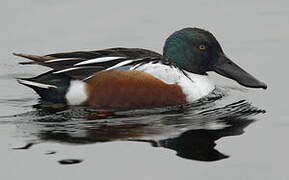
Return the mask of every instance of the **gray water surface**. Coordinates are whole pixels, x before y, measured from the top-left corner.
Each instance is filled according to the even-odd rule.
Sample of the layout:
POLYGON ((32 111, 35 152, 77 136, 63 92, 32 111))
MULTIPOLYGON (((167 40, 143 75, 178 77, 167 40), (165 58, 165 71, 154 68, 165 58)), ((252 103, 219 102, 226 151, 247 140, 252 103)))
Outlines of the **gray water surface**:
POLYGON ((79 1, 12 0, 1 1, 0 12, 1 27, 0 40, 0 143, 0 179, 158 179, 241 179, 279 179, 289 180, 288 166, 289 139, 289 112, 287 106, 289 84, 288 77, 289 5, 288 1, 248 1, 209 1, 205 0, 155 1, 79 1), (199 27, 211 31, 222 45, 227 56, 268 85, 268 90, 248 89, 218 75, 210 73, 219 88, 209 97, 193 104, 165 109, 157 109, 120 112, 104 118, 92 116, 96 110, 79 107, 73 107, 58 109, 52 109, 42 102, 32 90, 16 83, 15 77, 27 77, 36 75, 49 69, 36 66, 21 66, 17 64, 22 59, 12 56, 12 52, 20 52, 45 55, 50 53, 80 50, 92 50, 113 47, 141 47, 161 52, 164 41, 170 33, 185 27, 199 27))

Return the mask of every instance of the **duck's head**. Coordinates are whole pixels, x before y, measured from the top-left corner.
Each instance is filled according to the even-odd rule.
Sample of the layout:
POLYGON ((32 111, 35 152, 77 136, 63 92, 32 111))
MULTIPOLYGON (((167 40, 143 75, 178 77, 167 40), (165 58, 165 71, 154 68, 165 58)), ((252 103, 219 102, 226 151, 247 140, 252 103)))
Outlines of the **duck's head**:
POLYGON ((177 65, 181 68, 187 71, 198 74, 206 75, 208 71, 214 71, 228 78, 232 79, 236 81, 240 84, 247 87, 256 88, 261 88, 266 89, 268 85, 258 80, 240 67, 228 58, 227 58, 222 49, 220 45, 214 36, 209 32, 205 30, 197 28, 185 28, 174 33, 167 39, 164 47, 163 52, 164 56, 177 65))

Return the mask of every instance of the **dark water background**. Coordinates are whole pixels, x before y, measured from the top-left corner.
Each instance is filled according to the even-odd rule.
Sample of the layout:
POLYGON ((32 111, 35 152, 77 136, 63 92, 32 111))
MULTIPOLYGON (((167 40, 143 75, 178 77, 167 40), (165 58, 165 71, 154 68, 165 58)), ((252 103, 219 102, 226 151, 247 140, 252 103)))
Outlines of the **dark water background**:
POLYGON ((0 3, 1 32, 0 37, 0 154, 0 179, 167 179, 285 179, 289 179, 288 167, 289 137, 289 113, 287 104, 289 85, 288 74, 289 4, 286 0, 270 1, 230 1, 226 0, 214 1, 199 0, 195 1, 184 0, 171 2, 163 1, 82 1, 7 0, 0 3), (166 37, 173 32, 184 27, 201 27, 213 32, 223 47, 227 55, 249 72, 268 84, 268 91, 243 88, 234 82, 211 73, 219 88, 209 97, 195 104, 167 109, 159 109, 122 112, 106 118, 89 118, 94 110, 77 107, 55 110, 47 107, 39 102, 38 97, 29 89, 16 83, 14 77, 33 76, 48 69, 40 67, 16 65, 20 59, 12 56, 11 52, 24 52, 38 54, 78 50, 90 50, 113 47, 139 47, 151 49, 160 52, 166 37))

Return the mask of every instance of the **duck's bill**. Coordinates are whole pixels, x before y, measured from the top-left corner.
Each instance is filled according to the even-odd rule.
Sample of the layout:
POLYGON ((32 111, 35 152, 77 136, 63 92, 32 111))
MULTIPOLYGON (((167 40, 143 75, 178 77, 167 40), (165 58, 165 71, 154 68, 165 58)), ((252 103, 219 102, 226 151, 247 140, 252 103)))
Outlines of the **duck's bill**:
POLYGON ((258 80, 254 77, 248 73, 224 55, 223 55, 219 57, 218 61, 213 68, 213 70, 219 74, 236 81, 240 84, 247 87, 254 88, 260 88, 267 89, 267 85, 264 83, 258 80))

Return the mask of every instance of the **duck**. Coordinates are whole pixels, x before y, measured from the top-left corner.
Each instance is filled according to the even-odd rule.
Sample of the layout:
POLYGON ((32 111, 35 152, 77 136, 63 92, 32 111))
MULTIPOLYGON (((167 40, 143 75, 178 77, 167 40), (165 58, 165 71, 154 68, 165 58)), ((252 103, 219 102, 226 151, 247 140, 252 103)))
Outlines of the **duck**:
POLYGON ((216 87, 214 81, 209 77, 208 72, 213 71, 227 78, 234 80, 243 86, 251 88, 260 88, 267 89, 267 85, 254 77, 228 58, 223 51, 221 46, 212 33, 204 29, 187 27, 179 30, 170 35, 166 40, 163 49, 163 54, 158 53, 150 50, 139 48, 126 48, 120 47, 89 51, 79 51, 49 54, 43 56, 19 53, 12 53, 16 56, 23 57, 30 61, 18 62, 23 65, 39 65, 49 67, 49 71, 34 77, 24 78, 17 78, 18 82, 33 89, 40 97, 44 101, 63 104, 70 106, 86 106, 99 109, 112 109, 119 110, 138 109, 173 106, 187 104, 194 102, 210 94, 216 87))

